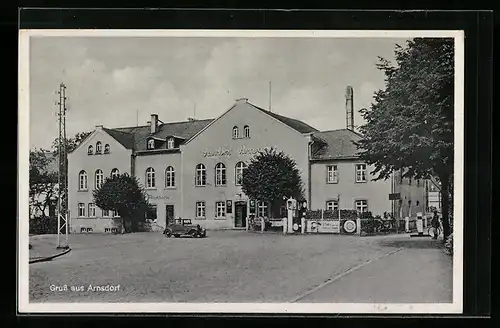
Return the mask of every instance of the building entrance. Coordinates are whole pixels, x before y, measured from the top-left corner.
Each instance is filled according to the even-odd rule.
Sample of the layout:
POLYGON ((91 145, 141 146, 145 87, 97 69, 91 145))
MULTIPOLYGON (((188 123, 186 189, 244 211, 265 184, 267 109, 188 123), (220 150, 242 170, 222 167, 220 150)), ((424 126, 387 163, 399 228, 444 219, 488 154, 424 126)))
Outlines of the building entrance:
POLYGON ((246 223, 247 211, 247 202, 242 201, 238 201, 234 203, 235 209, 235 227, 242 227, 242 228, 246 227, 247 221, 246 223))
POLYGON ((166 224, 173 223, 174 223, 174 217, 175 213, 174 209, 174 205, 166 205, 166 224))

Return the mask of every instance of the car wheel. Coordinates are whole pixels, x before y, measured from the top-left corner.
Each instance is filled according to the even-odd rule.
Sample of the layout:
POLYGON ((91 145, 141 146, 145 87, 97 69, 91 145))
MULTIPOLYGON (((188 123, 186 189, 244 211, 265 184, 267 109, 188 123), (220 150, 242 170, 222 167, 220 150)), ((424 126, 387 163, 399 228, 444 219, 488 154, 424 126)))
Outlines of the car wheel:
POLYGON ((164 232, 165 237, 169 238, 172 236, 172 232, 171 229, 166 229, 164 232))

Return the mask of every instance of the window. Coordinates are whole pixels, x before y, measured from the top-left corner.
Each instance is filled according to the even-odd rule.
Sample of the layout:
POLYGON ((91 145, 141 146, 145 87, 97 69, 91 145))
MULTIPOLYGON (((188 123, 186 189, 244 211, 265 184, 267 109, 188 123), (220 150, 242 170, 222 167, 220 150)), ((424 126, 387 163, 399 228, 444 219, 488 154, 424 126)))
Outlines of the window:
POLYGON ((149 149, 154 149, 155 144, 153 139, 149 139, 151 140, 148 140, 147 147, 149 149))
POLYGON ((337 165, 328 165, 327 168, 327 183, 338 183, 338 170, 337 165))
POLYGON ((242 183, 243 175, 245 167, 246 169, 246 164, 243 162, 238 162, 235 169, 235 184, 237 185, 241 185, 242 183))
POLYGON ((331 200, 326 202, 326 210, 331 210, 335 211, 338 210, 338 201, 336 200, 331 200))
POLYGON ((102 150, 102 145, 100 141, 99 140, 96 144, 96 154, 101 154, 102 150))
POLYGON ((196 218, 205 218, 206 216, 206 209, 205 202, 203 201, 198 201, 200 202, 196 202, 196 218))
POLYGON ((367 200, 356 200, 355 204, 357 212, 359 213, 367 212, 368 208, 367 200))
POLYGON ((217 186, 221 186, 226 185, 226 169, 224 164, 222 163, 218 163, 215 168, 216 169, 215 184, 217 186))
POLYGON ((86 216, 85 211, 85 204, 83 203, 79 203, 78 206, 78 217, 84 217, 86 216))
POLYGON ((79 190, 81 191, 86 190, 88 189, 87 180, 88 180, 86 171, 82 170, 79 174, 79 190))
POLYGON ((117 211, 111 211, 112 217, 116 217, 114 218, 119 217, 119 215, 117 211))
POLYGON ((257 216, 260 217, 267 217, 268 215, 268 206, 267 202, 258 201, 257 216))
POLYGON ((204 165, 203 164, 199 164, 196 166, 195 179, 195 185, 198 186, 205 186, 206 184, 206 169, 204 165))
POLYGON ((91 217, 96 217, 96 211, 95 204, 91 203, 89 203, 88 206, 88 214, 89 212, 88 216, 91 217))
POLYGON ((244 137, 246 138, 250 138, 250 130, 249 126, 245 125, 247 126, 244 126, 244 137))
POLYGON ((95 189, 99 189, 102 185, 104 178, 103 171, 99 169, 95 171, 95 189))
POLYGON ((93 147, 94 146, 90 145, 88 147, 88 155, 92 155, 93 153, 93 147))
POLYGON ((232 131, 232 135, 233 139, 235 139, 239 138, 239 130, 237 126, 234 126, 232 131))
POLYGON ((109 210, 104 210, 103 208, 102 212, 102 216, 105 217, 109 217, 110 215, 110 214, 109 210))
POLYGON ((174 188, 175 186, 175 172, 173 167, 172 166, 168 166, 165 172, 165 187, 168 188, 174 188))
POLYGON ((114 168, 111 172, 111 178, 113 178, 119 175, 119 170, 116 168, 114 168))
POLYGON ((167 142, 167 149, 173 149, 174 147, 174 138, 169 138, 167 142))
POLYGON ((366 164, 356 164, 355 168, 356 174, 356 181, 357 183, 362 182, 366 182, 366 164))
POLYGON ((225 201, 220 201, 216 202, 216 218, 223 218, 225 217, 225 213, 226 207, 225 201))
POLYGON ((155 188, 155 170, 151 167, 149 167, 146 171, 146 188, 155 188))
POLYGON ((105 154, 108 154, 110 152, 110 148, 109 144, 105 144, 104 151, 105 154))

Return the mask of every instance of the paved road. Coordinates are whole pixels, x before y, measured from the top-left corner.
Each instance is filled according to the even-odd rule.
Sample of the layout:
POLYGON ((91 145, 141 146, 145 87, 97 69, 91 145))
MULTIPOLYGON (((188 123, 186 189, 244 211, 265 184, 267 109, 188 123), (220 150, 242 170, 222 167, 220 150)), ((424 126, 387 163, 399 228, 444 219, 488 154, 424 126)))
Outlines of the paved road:
POLYGON ((124 235, 70 235, 72 250, 69 254, 49 262, 30 264, 30 302, 289 302, 301 297, 300 302, 370 302, 382 300, 395 302, 451 302, 451 286, 443 276, 452 276, 451 258, 443 254, 434 240, 416 245, 408 236, 365 237, 325 235, 297 236, 251 233, 240 231, 214 231, 205 239, 164 238, 160 233, 139 233, 124 235), (370 263, 308 295, 307 293, 325 282, 369 261, 370 263), (411 276, 419 276, 425 282, 414 288, 405 289, 400 286, 416 286, 408 282, 411 276), (90 291, 88 286, 114 286, 115 291, 90 291), (54 286, 67 286, 68 290, 56 291, 50 289, 54 286), (82 287, 82 292, 70 289, 82 287))

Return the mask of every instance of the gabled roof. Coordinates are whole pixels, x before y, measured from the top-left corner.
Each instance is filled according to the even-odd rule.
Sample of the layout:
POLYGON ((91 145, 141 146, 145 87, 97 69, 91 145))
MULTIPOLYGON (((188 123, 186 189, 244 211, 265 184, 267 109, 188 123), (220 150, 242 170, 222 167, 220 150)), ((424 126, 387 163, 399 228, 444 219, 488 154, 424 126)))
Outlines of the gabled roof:
POLYGON ((105 128, 102 129, 111 136, 126 148, 129 149, 133 149, 134 145, 134 136, 133 134, 117 130, 105 128))
MULTIPOLYGON (((150 134, 150 126, 123 127, 117 128, 104 128, 102 129, 115 139, 126 148, 141 151, 147 150, 146 139, 150 137, 156 138, 164 140, 168 137, 173 136, 184 141, 182 143, 188 142, 217 119, 205 119, 201 120, 190 120, 181 122, 163 123, 159 125, 156 133, 150 134)), ((244 104, 255 108, 280 121, 300 133, 320 132, 318 130, 299 120, 283 116, 258 107, 246 101, 244 104)), ((236 106, 234 104, 228 111, 236 106)), ((224 115, 223 113, 219 118, 224 115)))
POLYGON ((346 129, 340 129, 338 130, 333 130, 313 133, 313 138, 317 140, 316 146, 313 146, 312 159, 314 160, 343 159, 354 158, 358 157, 358 150, 353 141, 361 140, 362 136, 356 132, 346 129))
POLYGON ((292 128, 301 133, 304 133, 319 132, 318 130, 303 122, 299 120, 274 113, 268 110, 266 110, 249 103, 249 104, 265 113, 278 120, 292 128))
POLYGON ((148 137, 152 137, 164 140, 170 136, 175 136, 181 139, 187 140, 196 134, 212 121, 212 119, 205 119, 203 120, 194 120, 181 122, 165 123, 159 125, 156 133, 151 135, 149 126, 126 127, 110 129, 105 129, 108 133, 127 148, 136 150, 138 151, 147 150, 146 140, 148 137))

